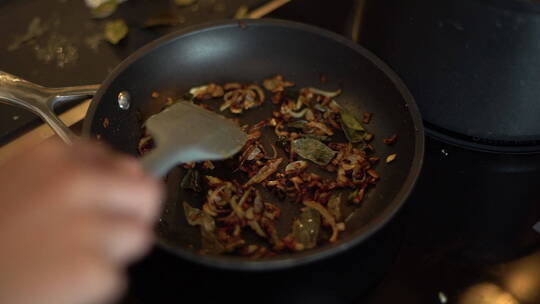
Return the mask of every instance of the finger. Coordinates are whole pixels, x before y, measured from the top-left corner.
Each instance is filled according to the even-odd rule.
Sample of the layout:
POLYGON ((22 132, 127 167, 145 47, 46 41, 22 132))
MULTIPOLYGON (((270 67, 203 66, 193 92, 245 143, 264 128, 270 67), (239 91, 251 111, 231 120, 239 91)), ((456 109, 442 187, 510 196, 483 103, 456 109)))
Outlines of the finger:
POLYGON ((114 215, 100 210, 79 210, 79 213, 71 214, 70 220, 68 224, 71 229, 66 230, 65 237, 66 241, 71 242, 77 248, 83 252, 90 253, 103 258, 118 266, 122 266, 142 256, 150 247, 153 241, 153 233, 152 226, 145 224, 135 217, 114 215))
POLYGON ((99 188, 99 195, 95 197, 95 207, 106 210, 112 214, 134 216, 148 224, 153 223, 161 211, 163 192, 162 185, 156 181, 150 178, 144 177, 137 179, 127 179, 111 177, 106 177, 101 180, 100 184, 95 185, 99 188))
POLYGON ((74 197, 73 202, 79 206, 81 202, 85 202, 87 207, 105 209, 112 213, 125 214, 139 217, 143 220, 149 223, 153 222, 156 218, 161 208, 161 201, 163 194, 163 185, 158 181, 143 174, 138 164, 135 160, 125 157, 118 156, 116 161, 111 161, 107 169, 98 168, 75 170, 71 169, 65 176, 61 186, 74 197))
POLYGON ((63 291, 59 293, 67 300, 62 303, 111 303, 119 298, 126 288, 126 278, 123 272, 123 267, 119 267, 107 260, 99 256, 90 256, 81 252, 72 263, 73 274, 78 274, 75 276, 71 276, 71 281, 67 282, 63 287, 63 291), (72 288, 68 288, 70 284, 72 288))
POLYGON ((122 263, 129 263, 142 257, 151 247, 153 240, 153 233, 150 227, 141 225, 139 221, 127 219, 121 220, 113 220, 109 226, 111 231, 107 234, 106 241, 107 250, 111 258, 122 263))
POLYGON ((104 235, 103 242, 105 251, 109 258, 113 260, 114 262, 123 264, 131 262, 141 257, 150 249, 153 239, 153 235, 151 227, 141 224, 140 221, 127 217, 108 217, 108 223, 102 226, 104 235))
POLYGON ((109 160, 110 166, 109 164, 108 169, 116 173, 129 176, 136 178, 146 176, 141 163, 135 158, 129 156, 118 154, 112 154, 109 160))
POLYGON ((141 164, 133 157, 119 153, 98 142, 77 140, 71 148, 65 151, 76 160, 79 165, 86 166, 94 170, 100 170, 111 171, 117 173, 123 173, 127 175, 138 176, 145 175, 141 164))
MULTIPOLYGON (((79 141, 73 144, 71 151, 67 151, 73 159, 77 161, 79 165, 96 170, 116 170, 117 167, 116 162, 120 161, 120 164, 124 165, 128 162, 123 159, 131 159, 126 156, 116 152, 104 145, 97 142, 83 141, 79 141)), ((121 169, 129 169, 129 173, 135 173, 140 174, 140 170, 132 170, 137 167, 132 160, 131 165, 121 169)))

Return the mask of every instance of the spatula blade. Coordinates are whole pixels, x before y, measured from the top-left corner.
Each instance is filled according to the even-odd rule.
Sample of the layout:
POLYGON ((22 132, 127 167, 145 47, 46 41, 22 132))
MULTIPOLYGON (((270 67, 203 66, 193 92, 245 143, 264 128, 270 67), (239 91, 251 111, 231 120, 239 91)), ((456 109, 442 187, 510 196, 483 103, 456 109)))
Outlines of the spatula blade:
POLYGON ((156 147, 143 161, 147 169, 157 175, 162 175, 178 164, 196 161, 211 160, 221 160, 232 156, 242 148, 247 139, 247 135, 233 122, 220 115, 188 102, 179 102, 150 117, 145 123, 148 132, 153 136, 156 147))

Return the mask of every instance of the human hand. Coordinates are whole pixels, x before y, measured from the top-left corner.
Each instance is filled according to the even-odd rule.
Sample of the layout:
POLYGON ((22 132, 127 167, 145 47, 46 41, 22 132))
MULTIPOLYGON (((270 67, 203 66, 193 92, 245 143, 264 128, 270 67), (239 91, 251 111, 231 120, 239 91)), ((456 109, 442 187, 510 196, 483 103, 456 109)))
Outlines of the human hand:
POLYGON ((150 247, 152 236, 152 226, 159 212, 162 190, 158 182, 145 175, 136 159, 114 153, 94 143, 78 142, 72 147, 51 140, 32 150, 23 153, 0 166, 0 303, 19 304, 91 304, 111 301, 120 294, 125 283, 123 272, 126 264, 141 256, 150 247))

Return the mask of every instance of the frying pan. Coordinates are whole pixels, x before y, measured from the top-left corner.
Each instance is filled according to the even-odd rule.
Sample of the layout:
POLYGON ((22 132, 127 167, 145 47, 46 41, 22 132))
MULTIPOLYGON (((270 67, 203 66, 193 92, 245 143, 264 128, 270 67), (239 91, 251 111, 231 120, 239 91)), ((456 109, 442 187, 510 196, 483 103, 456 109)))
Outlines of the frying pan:
MULTIPOLYGON (((164 37, 142 48, 129 57, 114 70, 95 93, 96 86, 55 89, 44 88, 17 79, 6 73, 0 74, 0 99, 29 109, 40 115, 64 138, 69 138, 69 129, 53 116, 53 107, 62 101, 95 94, 84 122, 83 136, 102 140, 121 152, 137 155, 137 144, 142 135, 141 124, 147 116, 159 110, 162 101, 150 97, 153 91, 160 92, 160 96, 180 96, 192 87, 210 82, 223 83, 232 81, 260 83, 264 79, 278 73, 295 82, 297 88, 311 86, 329 90, 340 88, 344 91, 336 100, 358 118, 366 111, 374 113, 372 121, 367 127, 375 136, 374 144, 377 154, 383 158, 387 155, 397 153, 397 160, 388 165, 383 161, 376 167, 382 179, 368 194, 361 206, 355 210, 338 242, 333 244, 325 243, 314 249, 296 253, 285 253, 265 260, 252 260, 235 256, 205 256, 195 253, 200 236, 198 228, 189 226, 184 217, 181 201, 192 199, 178 188, 184 171, 180 168, 171 171, 166 178, 167 196, 162 215, 157 227, 157 242, 162 248, 188 260, 220 268, 247 270, 266 270, 296 266, 330 256, 348 249, 363 241, 384 225, 398 210, 410 193, 420 172, 423 157, 424 137, 419 111, 407 88, 389 67, 367 50, 340 36, 322 29, 294 22, 267 19, 261 20, 227 21, 215 22, 189 28, 164 37), (383 145, 382 139, 397 133, 398 141, 394 146, 383 145), (328 79, 327 83, 321 83, 321 75, 328 79)), ((276 202, 282 209, 282 218, 292 219, 298 210, 290 203, 276 202)), ((290 229, 290 221, 283 221, 277 230, 290 229)), ((271 111, 263 109, 257 112, 271 111)))

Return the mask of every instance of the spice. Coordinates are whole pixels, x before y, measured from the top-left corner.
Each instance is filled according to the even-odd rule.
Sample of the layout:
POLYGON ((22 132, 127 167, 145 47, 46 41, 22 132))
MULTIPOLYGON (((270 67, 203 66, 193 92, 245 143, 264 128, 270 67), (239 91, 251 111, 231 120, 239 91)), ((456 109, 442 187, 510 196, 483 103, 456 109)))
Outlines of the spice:
POLYGON ((386 159, 386 163, 390 163, 396 159, 397 155, 398 154, 390 154, 392 155, 388 155, 386 159))
POLYGON ((259 172, 250 179, 244 186, 249 186, 253 184, 259 183, 263 181, 269 177, 271 175, 277 171, 279 164, 283 161, 282 157, 277 159, 269 160, 267 164, 262 168, 261 168, 259 172))
POLYGON ((224 94, 224 90, 222 86, 212 83, 210 83, 210 84, 192 88, 189 90, 189 94, 193 95, 193 99, 201 100, 205 100, 213 98, 222 97, 224 94))
POLYGON ((397 140, 397 135, 395 134, 391 136, 391 137, 383 139, 383 143, 389 145, 390 145, 394 144, 397 140))
POLYGON ((282 75, 275 75, 274 77, 267 79, 264 80, 263 83, 264 88, 274 93, 282 91, 286 90, 285 89, 285 88, 294 86, 295 84, 294 82, 286 81, 282 75))
POLYGON ((372 118, 373 114, 368 112, 364 112, 363 114, 363 118, 362 122, 365 124, 369 124, 372 118))

